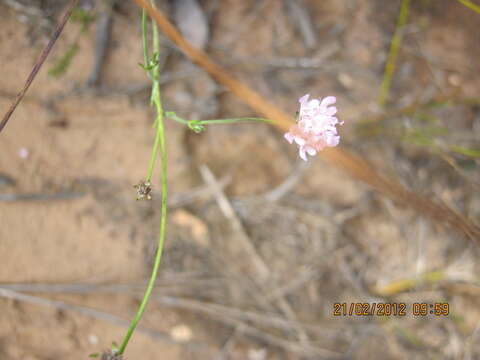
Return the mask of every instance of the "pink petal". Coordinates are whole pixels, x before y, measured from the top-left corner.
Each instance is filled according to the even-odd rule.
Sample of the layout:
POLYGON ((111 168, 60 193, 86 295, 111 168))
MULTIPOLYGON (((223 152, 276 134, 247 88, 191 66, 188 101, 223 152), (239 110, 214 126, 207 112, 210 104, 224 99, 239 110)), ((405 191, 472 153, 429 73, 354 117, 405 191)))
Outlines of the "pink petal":
POLYGON ((294 137, 290 132, 288 132, 284 134, 285 139, 291 144, 293 143, 294 137))
POLYGON ((337 112, 337 108, 334 106, 330 107, 328 107, 325 112, 326 115, 331 116, 335 115, 337 112))
POLYGON ((336 101, 336 97, 332 96, 326 96, 322 101, 320 105, 323 107, 328 107, 330 105, 334 104, 336 101))
POLYGON ((313 99, 308 102, 308 107, 313 110, 314 109, 319 107, 320 105, 320 101, 317 99, 313 99))
POLYGON ((334 147, 338 145, 340 137, 338 136, 333 136, 335 135, 328 137, 326 140, 327 145, 331 147, 334 147))
POLYGON ((304 139, 298 136, 296 136, 295 135, 294 140, 299 146, 304 146, 306 142, 304 139))
POLYGON ((313 148, 308 146, 308 147, 305 148, 307 153, 311 156, 312 156, 316 155, 317 151, 313 148))
POLYGON ((305 103, 307 103, 310 95, 308 94, 305 95, 299 99, 299 103, 303 105, 305 103))
POLYGON ((299 155, 302 160, 307 161, 307 158, 304 147, 300 147, 299 150, 299 155))

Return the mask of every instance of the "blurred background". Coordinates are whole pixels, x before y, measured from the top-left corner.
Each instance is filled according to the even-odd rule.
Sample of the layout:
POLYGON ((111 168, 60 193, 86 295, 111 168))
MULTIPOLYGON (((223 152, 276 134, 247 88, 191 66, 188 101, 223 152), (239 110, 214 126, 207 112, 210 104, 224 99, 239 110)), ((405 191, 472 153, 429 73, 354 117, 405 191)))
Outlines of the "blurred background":
MULTIPOLYGON (((318 156, 304 164, 279 131, 265 124, 212 125, 199 135, 168 119, 166 125, 169 162, 169 211, 166 245, 157 286, 147 311, 125 354, 127 359, 229 359, 234 360, 305 359, 480 359, 478 339, 480 285, 477 236, 466 236, 460 226, 448 228, 432 214, 392 200, 318 156), (406 316, 334 316, 335 304, 406 303, 406 316), (427 303, 427 313, 413 314, 413 303, 427 303), (433 310, 436 303, 448 304, 449 315, 433 310)), ((20 360, 83 359, 120 341, 138 305, 152 266, 160 218, 159 173, 155 177, 152 201, 136 201, 134 185, 145 177, 153 141, 153 112, 149 105, 149 80, 138 64, 143 61, 140 31, 140 11, 133 1, 81 1, 22 103, 0 136, 0 359, 20 360)), ((242 0, 176 0, 157 3, 187 39, 294 119, 299 97, 309 92, 312 97, 336 96, 341 121, 341 147, 370 162, 378 173, 393 179, 420 196, 452 208, 459 218, 480 224, 479 166, 480 150, 480 15, 457 0, 242 0)), ((0 108, 3 115, 21 87, 65 8, 65 0, 0 0, 0 108)), ((188 59, 163 35, 160 56, 163 106, 190 120, 259 115, 188 59)))

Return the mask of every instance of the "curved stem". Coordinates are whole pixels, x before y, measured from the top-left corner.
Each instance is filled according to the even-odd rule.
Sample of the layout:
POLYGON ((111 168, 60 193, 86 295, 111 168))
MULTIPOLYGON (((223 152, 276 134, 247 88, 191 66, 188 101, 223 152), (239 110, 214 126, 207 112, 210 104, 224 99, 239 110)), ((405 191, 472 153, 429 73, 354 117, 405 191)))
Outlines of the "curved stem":
POLYGON ((164 115, 169 118, 182 124, 188 125, 191 124, 200 125, 223 124, 228 124, 245 121, 255 121, 271 123, 273 120, 262 118, 251 117, 233 118, 220 119, 198 120, 187 120, 180 117, 175 112, 171 112, 167 111, 164 115))
POLYGON ((154 287, 160 265, 164 245, 166 230, 167 204, 167 156, 165 146, 165 142, 163 120, 159 114, 157 130, 156 142, 160 143, 160 149, 162 164, 162 173, 161 178, 162 188, 161 211, 161 216, 158 243, 153 268, 144 296, 135 316, 130 325, 123 341, 119 349, 118 353, 122 355, 143 314, 154 287))
MULTIPOLYGON (((129 327, 121 345, 118 350, 118 354, 123 354, 145 310, 150 297, 154 288, 160 265, 164 246, 166 231, 167 205, 167 158, 163 118, 163 112, 160 94, 159 75, 159 67, 158 63, 151 71, 152 85, 152 91, 151 100, 155 106, 157 116, 155 120, 156 135, 146 181, 150 181, 153 171, 156 158, 160 149, 162 167, 161 182, 162 193, 161 206, 161 216, 159 234, 157 248, 152 272, 146 288, 145 293, 136 314, 129 327)), ((157 27, 153 23, 153 51, 159 51, 159 40, 157 27)), ((146 30, 145 22, 142 16, 142 33, 146 30)))
POLYGON ((222 119, 202 120, 196 121, 196 123, 201 125, 218 124, 227 124, 239 122, 244 121, 253 121, 268 122, 268 123, 272 122, 272 120, 261 118, 244 117, 242 118, 232 118, 222 119))

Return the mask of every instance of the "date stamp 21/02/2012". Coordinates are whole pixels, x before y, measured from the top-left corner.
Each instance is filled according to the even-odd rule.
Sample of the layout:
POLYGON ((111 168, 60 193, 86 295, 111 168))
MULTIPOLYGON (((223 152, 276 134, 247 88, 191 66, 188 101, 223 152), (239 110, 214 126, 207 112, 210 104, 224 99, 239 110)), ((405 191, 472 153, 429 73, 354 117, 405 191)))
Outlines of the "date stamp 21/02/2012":
POLYGON ((357 302, 345 303, 333 303, 333 316, 341 317, 346 316, 396 316, 401 317, 410 315, 415 316, 420 316, 424 317, 429 316, 448 316, 450 312, 450 307, 448 302, 439 302, 429 303, 425 302, 419 303, 412 303, 411 305, 407 305, 407 303, 379 303, 357 302))

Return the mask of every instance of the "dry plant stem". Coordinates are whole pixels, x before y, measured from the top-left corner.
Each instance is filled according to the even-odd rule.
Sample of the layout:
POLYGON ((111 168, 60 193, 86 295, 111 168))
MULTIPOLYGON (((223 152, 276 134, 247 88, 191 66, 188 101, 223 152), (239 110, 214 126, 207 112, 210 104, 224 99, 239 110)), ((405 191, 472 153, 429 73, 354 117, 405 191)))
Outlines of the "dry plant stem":
POLYGON ((252 277, 258 276, 262 282, 270 277, 270 271, 267 265, 260 255, 257 252, 246 233, 231 204, 221 189, 215 177, 209 168, 205 165, 201 165, 199 169, 204 180, 212 190, 215 198, 222 212, 230 221, 234 230, 240 235, 238 238, 241 246, 247 257, 251 261, 252 269, 252 277))
POLYGON ((306 171, 311 165, 309 162, 299 161, 295 167, 295 170, 280 184, 275 188, 266 193, 264 196, 267 201, 274 202, 278 201, 293 189, 303 177, 305 175, 306 171))
POLYGON ((408 13, 410 4, 410 0, 402 0, 400 12, 397 22, 394 34, 391 41, 391 44, 382 82, 378 101, 381 106, 385 105, 388 99, 392 80, 395 69, 396 61, 401 44, 403 35, 403 29, 406 23, 408 17, 408 13))
POLYGON ((457 0, 465 6, 476 12, 480 14, 480 6, 475 4, 468 0, 457 0))
MULTIPOLYGON (((164 244, 166 229, 167 205, 167 156, 166 152, 162 105, 160 96, 159 73, 158 63, 151 71, 152 79, 152 94, 151 99, 155 107, 156 113, 155 128, 156 126, 156 134, 151 161, 146 181, 150 180, 158 151, 160 151, 162 168, 161 169, 162 198, 161 211, 161 217, 158 242, 154 263, 151 275, 143 298, 135 316, 131 323, 123 341, 118 351, 118 354, 123 354, 129 341, 139 322, 145 310, 153 290, 158 273, 162 255, 164 244)), ((153 23, 153 51, 158 53, 159 49, 159 40, 157 27, 153 23)), ((144 23, 145 17, 144 15, 141 22, 144 23)), ((146 28, 142 25, 142 30, 146 28)))
POLYGON ((317 347, 307 344, 299 344, 261 330, 247 323, 243 319, 251 321, 260 319, 245 315, 249 312, 242 312, 237 310, 233 310, 234 314, 227 308, 220 305, 204 303, 192 300, 163 296, 158 298, 159 302, 165 305, 181 308, 193 310, 200 312, 206 313, 224 323, 234 327, 238 332, 247 334, 258 338, 272 345, 277 346, 293 353, 301 354, 307 356, 314 356, 315 359, 321 358, 338 359, 342 358, 340 353, 317 347))
MULTIPOLYGON (((342 169, 351 176, 366 183, 379 192, 402 204, 411 208, 437 222, 449 226, 473 240, 478 241, 480 237, 480 228, 467 219, 444 205, 439 204, 406 189, 396 181, 380 174, 365 160, 341 148, 329 148, 322 152, 323 158, 342 169)), ((162 12, 154 8, 145 0, 133 0, 140 6, 145 9, 163 31, 166 36, 172 41, 194 62, 203 68, 219 82, 225 86, 246 103, 265 117, 274 120, 274 125, 283 130, 288 130, 292 123, 292 118, 265 100, 262 96, 228 74, 223 68, 216 64, 202 51, 191 46, 167 19, 162 12)))
POLYGON ((23 98, 26 92, 35 78, 49 54, 53 46, 59 37, 65 26, 72 12, 78 1, 79 0, 71 0, 65 13, 62 18, 60 22, 57 26, 50 40, 37 59, 33 68, 30 74, 27 79, 23 88, 17 95, 14 101, 0 123, 0 133, 6 125, 16 108, 23 98))
POLYGON ((62 200, 66 200, 70 199, 79 198, 85 195, 84 193, 74 192, 60 192, 58 193, 49 194, 45 193, 39 193, 17 194, 0 194, 0 202, 6 202, 27 201, 39 201, 62 200))
MULTIPOLYGON (((203 178, 214 190, 214 195, 220 208, 224 214, 230 221, 234 230, 238 235, 236 238, 247 258, 251 259, 252 270, 251 277, 256 280, 256 284, 261 289, 264 285, 269 280, 271 272, 268 266, 261 256, 257 252, 227 197, 220 188, 214 175, 206 165, 202 165, 199 169, 203 178)), ((282 312, 291 320, 296 320, 296 315, 287 300, 280 296, 277 300, 278 305, 282 312)), ((309 345, 309 340, 308 335, 300 325, 294 327, 297 331, 299 339, 303 345, 309 345)))

